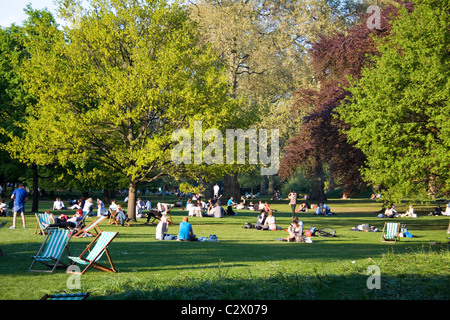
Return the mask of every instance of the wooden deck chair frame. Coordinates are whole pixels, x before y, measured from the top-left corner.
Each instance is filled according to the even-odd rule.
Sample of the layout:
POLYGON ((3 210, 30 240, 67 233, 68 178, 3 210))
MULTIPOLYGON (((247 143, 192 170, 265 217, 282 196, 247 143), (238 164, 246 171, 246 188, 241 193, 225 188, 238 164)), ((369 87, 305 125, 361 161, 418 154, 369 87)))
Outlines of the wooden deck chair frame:
POLYGON ((57 268, 68 267, 68 264, 64 263, 61 259, 64 251, 67 251, 67 256, 71 255, 69 254, 68 244, 72 236, 73 232, 72 230, 64 229, 57 229, 51 228, 48 233, 36 255, 31 257, 33 261, 29 268, 28 272, 53 272, 57 268), (36 262, 39 262, 50 268, 52 270, 42 270, 32 269, 36 262))
POLYGON ((394 222, 385 222, 381 236, 381 242, 395 242, 400 239, 399 238, 400 227, 400 223, 394 222))
POLYGON ((174 204, 162 203, 158 203, 157 206, 159 212, 160 210, 161 215, 167 215, 168 219, 168 223, 172 225, 174 225, 171 215, 170 211, 174 208, 174 204), (163 209, 162 211, 162 206, 165 205, 166 205, 167 209, 168 210, 164 213, 163 209))
POLYGON ((103 231, 94 238, 92 242, 88 245, 78 257, 70 256, 69 255, 69 259, 73 261, 72 265, 67 269, 66 273, 79 274, 83 274, 91 267, 104 271, 111 272, 118 272, 115 268, 108 249, 109 244, 114 240, 118 233, 118 232, 103 231), (105 252, 109 261, 110 267, 102 265, 97 262, 101 257, 105 252), (84 265, 86 266, 83 271, 79 272, 74 272, 72 267, 76 264, 84 265), (83 256, 87 253, 86 257, 83 256))
MULTIPOLYGON (((109 223, 111 225, 115 224, 117 226, 122 224, 120 222, 116 217, 118 213, 116 210, 112 210, 108 224, 109 223)), ((129 221, 124 221, 124 222, 127 226, 131 226, 130 225, 129 221)))
POLYGON ((35 213, 35 214, 37 221, 35 232, 35 234, 45 235, 48 233, 48 229, 47 229, 44 227, 43 227, 42 223, 50 224, 52 223, 50 214, 42 213, 35 213))
POLYGON ((43 296, 40 300, 61 300, 66 301, 81 300, 85 300, 90 296, 90 292, 84 292, 86 293, 82 293, 62 294, 47 294, 43 296))
POLYGON ((99 225, 103 220, 107 219, 107 216, 102 215, 93 221, 88 225, 81 229, 76 229, 74 234, 73 236, 78 238, 83 236, 87 234, 96 235, 102 232, 102 231, 99 225), (95 231, 95 234, 92 232, 95 231))

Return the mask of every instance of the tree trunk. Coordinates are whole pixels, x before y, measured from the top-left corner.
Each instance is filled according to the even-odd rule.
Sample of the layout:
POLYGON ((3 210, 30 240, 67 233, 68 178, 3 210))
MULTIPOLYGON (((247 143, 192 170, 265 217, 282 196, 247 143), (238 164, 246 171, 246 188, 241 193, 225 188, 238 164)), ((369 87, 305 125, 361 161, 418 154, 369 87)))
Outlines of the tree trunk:
POLYGON ((104 189, 103 192, 103 198, 102 200, 105 205, 106 206, 110 204, 111 204, 111 200, 110 191, 109 189, 104 189))
POLYGON ((311 175, 311 191, 309 197, 310 200, 321 201, 325 201, 327 200, 326 195, 324 191, 324 172, 322 163, 317 163, 315 167, 314 166, 313 171, 311 175))
POLYGON ((136 204, 136 182, 132 181, 130 181, 129 186, 128 195, 127 212, 127 216, 132 220, 130 221, 136 222, 136 216, 135 212, 136 204))
POLYGON ((235 201, 239 201, 240 197, 240 189, 239 184, 237 178, 237 174, 233 174, 235 175, 226 175, 223 180, 223 198, 221 202, 225 203, 232 195, 235 201))
POLYGON ((265 195, 266 195, 266 177, 262 175, 261 177, 260 186, 260 196, 265 195))
POLYGON ((268 176, 269 183, 268 184, 268 193, 269 195, 273 195, 274 193, 274 180, 275 180, 273 175, 269 175, 271 176, 268 176))
POLYGON ((39 188, 38 184, 39 178, 38 174, 37 165, 36 164, 32 164, 33 180, 33 194, 32 201, 32 212, 37 213, 38 213, 39 209, 39 188))

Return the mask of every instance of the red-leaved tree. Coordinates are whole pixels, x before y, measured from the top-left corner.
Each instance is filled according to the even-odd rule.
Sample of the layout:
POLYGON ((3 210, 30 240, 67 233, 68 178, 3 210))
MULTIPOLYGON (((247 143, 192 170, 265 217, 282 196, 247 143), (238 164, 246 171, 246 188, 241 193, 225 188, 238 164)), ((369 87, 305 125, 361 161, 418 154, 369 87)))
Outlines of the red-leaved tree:
MULTIPOLYGON (((355 79, 359 77, 362 67, 370 62, 370 57, 377 54, 377 49, 372 37, 383 37, 390 33, 391 27, 389 20, 394 19, 398 9, 392 5, 381 10, 380 15, 380 28, 369 28, 367 22, 369 18, 373 19, 370 14, 361 16, 360 22, 351 27, 346 33, 322 38, 311 48, 312 68, 317 85, 315 89, 307 88, 300 88, 294 93, 293 114, 306 114, 297 135, 289 141, 281 160, 279 174, 284 178, 291 176, 300 167, 305 168, 311 181, 311 187, 310 200, 326 200, 324 189, 324 164, 328 164, 334 181, 341 187, 347 195, 355 194, 367 187, 361 177, 359 169, 364 165, 365 157, 363 153, 348 142, 341 130, 345 124, 336 116, 334 109, 350 94, 346 89, 349 83, 348 77, 355 79)), ((412 10, 412 4, 401 2, 408 10, 412 10)))

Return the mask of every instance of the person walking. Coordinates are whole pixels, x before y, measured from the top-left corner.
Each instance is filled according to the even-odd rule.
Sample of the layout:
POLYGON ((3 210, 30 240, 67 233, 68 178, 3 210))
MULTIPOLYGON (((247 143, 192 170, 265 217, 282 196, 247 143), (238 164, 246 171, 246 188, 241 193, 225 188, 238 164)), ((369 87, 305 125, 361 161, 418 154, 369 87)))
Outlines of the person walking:
POLYGON ((289 203, 291 207, 292 213, 292 218, 295 218, 295 210, 297 198, 297 194, 292 190, 290 190, 288 197, 288 198, 290 201, 289 203))
POLYGON ((9 228, 11 229, 15 229, 16 225, 17 213, 20 212, 21 214, 22 221, 23 225, 23 228, 26 228, 25 211, 25 203, 28 199, 28 195, 25 189, 23 184, 19 184, 19 187, 13 191, 11 198, 12 199, 14 200, 13 211, 13 225, 9 228))

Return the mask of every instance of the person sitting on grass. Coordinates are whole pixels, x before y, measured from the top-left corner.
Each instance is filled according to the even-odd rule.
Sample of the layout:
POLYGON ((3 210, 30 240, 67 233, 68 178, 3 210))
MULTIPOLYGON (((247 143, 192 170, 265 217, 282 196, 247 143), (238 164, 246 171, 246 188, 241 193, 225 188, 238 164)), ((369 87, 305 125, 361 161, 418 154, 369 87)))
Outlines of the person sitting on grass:
POLYGON ((266 229, 269 227, 265 226, 265 221, 267 217, 266 213, 265 215, 265 210, 262 209, 260 212, 260 215, 257 216, 257 219, 255 227, 256 230, 268 230, 266 229))
POLYGON ((67 210, 67 209, 64 205, 64 204, 58 196, 54 202, 52 211, 53 210, 67 210))
POLYGON ((442 215, 443 210, 442 209, 440 205, 436 205, 438 206, 435 208, 434 212, 430 212, 429 216, 437 216, 442 215))
POLYGON ((277 230, 281 230, 281 227, 277 226, 276 221, 275 215, 274 217, 273 214, 273 210, 269 210, 268 215, 266 219, 264 224, 268 226, 268 230, 274 231, 277 230))
POLYGON ((281 238, 277 238, 277 240, 281 241, 294 242, 302 242, 304 241, 303 234, 303 225, 302 221, 298 221, 297 217, 295 217, 293 221, 287 230, 289 234, 288 237, 280 239, 281 238))
POLYGON ((185 216, 182 218, 182 222, 180 222, 179 227, 178 240, 181 241, 192 241, 196 240, 196 236, 193 232, 193 230, 192 225, 188 222, 188 218, 189 217, 185 216))
POLYGON ((168 220, 166 216, 162 217, 156 228, 156 232, 155 237, 156 240, 163 240, 165 235, 168 230, 169 224, 168 225, 168 220))

